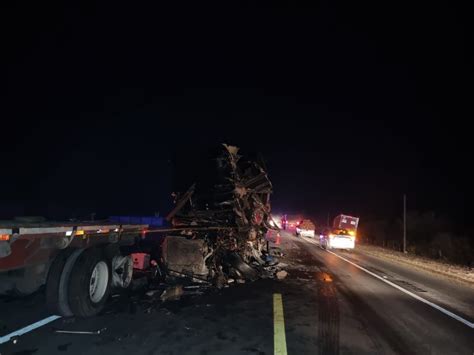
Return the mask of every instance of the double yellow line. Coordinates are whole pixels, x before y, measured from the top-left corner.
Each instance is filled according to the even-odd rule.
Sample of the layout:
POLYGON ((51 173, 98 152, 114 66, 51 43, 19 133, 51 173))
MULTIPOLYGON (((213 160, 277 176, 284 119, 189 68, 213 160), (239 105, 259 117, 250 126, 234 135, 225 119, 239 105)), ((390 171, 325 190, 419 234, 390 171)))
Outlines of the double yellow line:
POLYGON ((282 294, 273 294, 273 306, 274 328, 274 355, 287 355, 287 351, 285 330, 284 315, 282 299, 282 294))

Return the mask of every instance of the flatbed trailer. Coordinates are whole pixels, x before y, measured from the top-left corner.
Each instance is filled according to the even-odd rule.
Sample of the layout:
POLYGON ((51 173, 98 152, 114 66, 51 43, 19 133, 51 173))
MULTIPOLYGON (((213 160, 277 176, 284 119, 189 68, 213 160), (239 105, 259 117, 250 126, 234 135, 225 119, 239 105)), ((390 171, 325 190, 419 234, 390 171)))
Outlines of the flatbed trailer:
POLYGON ((120 252, 123 246, 132 246, 150 230, 149 224, 123 224, 105 221, 85 222, 35 222, 1 221, 0 226, 0 294, 13 294, 19 296, 31 294, 44 285, 47 305, 53 313, 65 316, 79 316, 86 317, 94 315, 101 311, 112 288, 129 287, 133 272, 133 263, 132 256, 120 252))

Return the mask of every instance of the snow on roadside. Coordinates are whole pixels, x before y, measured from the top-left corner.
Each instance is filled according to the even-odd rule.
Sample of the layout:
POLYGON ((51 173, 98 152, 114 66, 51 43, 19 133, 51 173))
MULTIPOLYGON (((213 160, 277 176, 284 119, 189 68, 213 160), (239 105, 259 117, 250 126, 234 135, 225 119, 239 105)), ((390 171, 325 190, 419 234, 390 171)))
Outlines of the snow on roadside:
POLYGON ((410 265, 428 271, 442 275, 461 281, 467 282, 474 286, 474 269, 446 263, 410 254, 404 254, 400 252, 384 248, 359 244, 357 248, 358 251, 381 258, 385 258, 397 262, 410 265))

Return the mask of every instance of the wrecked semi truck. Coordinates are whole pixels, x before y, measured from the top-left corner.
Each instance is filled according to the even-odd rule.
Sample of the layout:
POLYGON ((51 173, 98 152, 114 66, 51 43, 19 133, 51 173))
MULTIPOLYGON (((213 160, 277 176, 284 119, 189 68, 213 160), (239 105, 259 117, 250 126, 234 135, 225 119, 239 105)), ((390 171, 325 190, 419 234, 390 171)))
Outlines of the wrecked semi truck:
POLYGON ((267 230, 276 228, 270 221, 270 197, 272 186, 262 163, 243 159, 238 153, 238 148, 224 145, 216 160, 216 169, 212 183, 201 189, 199 183, 193 184, 186 193, 176 196, 174 209, 166 216, 169 226, 163 227, 146 220, 124 222, 118 218, 103 222, 70 222, 64 223, 27 219, 0 222, 0 293, 20 296, 37 292, 43 285, 48 307, 53 313, 65 316, 89 317, 100 313, 113 290, 129 288, 136 273, 152 266, 162 278, 182 278, 221 287, 231 279, 255 280, 265 272, 271 258, 266 247, 265 237, 267 230), (138 259, 150 261, 136 263, 138 259))

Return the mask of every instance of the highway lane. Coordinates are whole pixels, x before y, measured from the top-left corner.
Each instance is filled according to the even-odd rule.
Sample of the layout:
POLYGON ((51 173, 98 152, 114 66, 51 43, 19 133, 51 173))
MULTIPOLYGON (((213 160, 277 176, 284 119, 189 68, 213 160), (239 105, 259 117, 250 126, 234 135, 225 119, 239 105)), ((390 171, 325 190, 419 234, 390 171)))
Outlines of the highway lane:
POLYGON ((420 294, 425 298, 460 315, 470 320, 474 320, 474 286, 451 278, 424 270, 401 263, 390 260, 372 256, 356 250, 353 252, 342 252, 338 253, 346 258, 407 289, 420 294))
MULTIPOLYGON (((419 294, 430 301, 435 303, 470 320, 474 320, 474 285, 462 282, 451 278, 388 259, 386 259, 368 254, 357 248, 351 251, 339 250, 332 250, 337 254, 398 285, 408 290, 419 294)), ((308 242, 319 246, 317 239, 303 238, 308 242)))
MULTIPOLYGON (((334 276, 339 297, 344 299, 357 309, 359 321, 365 325, 370 333, 374 334, 373 341, 386 340, 392 349, 399 353, 411 353, 468 354, 474 352, 474 329, 407 295, 334 255, 320 248, 314 239, 298 241, 300 247, 306 247, 321 264, 321 268, 334 276)), ((365 255, 357 252, 333 251, 337 254, 402 287, 408 291, 444 307, 471 322, 473 321, 472 314, 474 307, 474 293, 473 289, 448 280, 436 277, 426 272, 365 255)))
MULTIPOLYGON (((276 344, 281 347, 284 342, 288 354, 472 354, 474 349, 474 330, 377 279, 345 261, 319 248, 313 240, 304 240, 283 231, 281 247, 285 255, 281 260, 289 274, 284 280, 264 279, 164 304, 151 309, 134 296, 114 298, 105 313, 92 319, 61 319, 20 337, 17 343, 9 342, 0 346, 0 354, 127 354, 131 353, 140 354, 275 354, 276 344), (68 335, 55 333, 54 329, 81 330, 94 330, 106 328, 101 335, 68 335), (285 316, 274 335, 275 295, 281 295, 281 311, 285 316)), ((0 336, 37 320, 45 314, 41 293, 24 300, 0 301, 0 321, 7 327, 0 330, 0 336)), ((410 279, 400 270, 395 269, 383 261, 372 259, 356 252, 340 254, 361 265, 393 279, 407 280, 423 291, 418 291, 425 297, 431 297, 431 290, 442 284, 437 292, 444 295, 447 286, 441 281, 428 278, 425 287, 423 275, 411 270, 418 279, 410 279)), ((470 292, 461 287, 462 291, 444 297, 445 305, 458 301, 466 304, 460 308, 454 304, 452 310, 468 318, 468 312, 461 312, 464 306, 473 304, 469 300, 470 292)), ((439 301, 438 295, 429 300, 439 301)))

